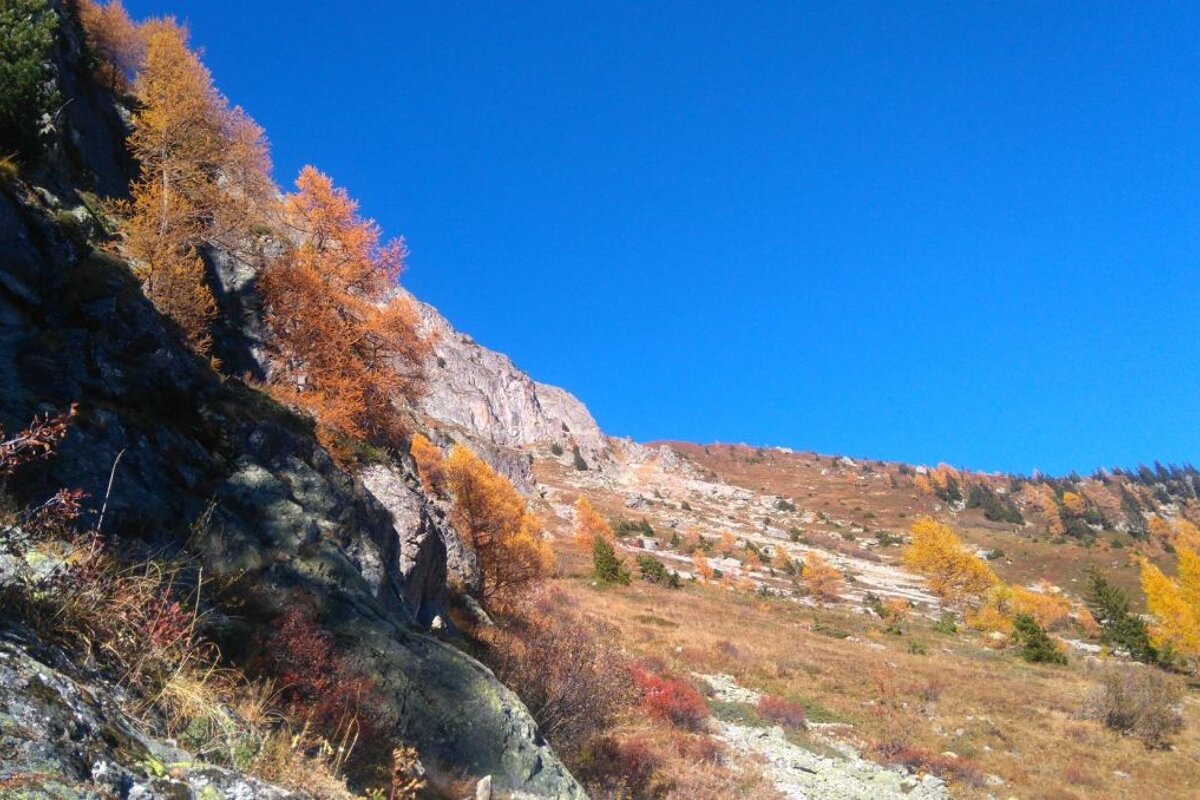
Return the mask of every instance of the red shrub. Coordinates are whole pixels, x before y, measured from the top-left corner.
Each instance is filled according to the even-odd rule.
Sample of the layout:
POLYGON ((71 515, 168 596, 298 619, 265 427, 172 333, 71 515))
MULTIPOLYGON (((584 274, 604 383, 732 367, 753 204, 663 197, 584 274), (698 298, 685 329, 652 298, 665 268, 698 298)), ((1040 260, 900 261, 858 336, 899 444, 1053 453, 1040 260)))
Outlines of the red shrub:
POLYGON ((768 695, 764 695, 757 704, 757 713, 763 719, 776 724, 801 730, 806 729, 806 713, 804 707, 796 703, 780 698, 768 695))
POLYGON ((980 770, 968 760, 933 753, 918 747, 906 746, 895 751, 887 759, 888 763, 904 765, 915 771, 923 770, 945 779, 955 779, 976 787, 982 786, 984 782, 980 770))
POLYGON ((642 704, 651 715, 668 721, 674 725, 690 730, 700 730, 709 714, 707 704, 699 691, 689 683, 679 680, 654 674, 636 666, 632 671, 633 682, 641 694, 642 704))
POLYGON ((593 795, 638 799, 660 796, 655 776, 659 763, 650 746, 642 740, 619 741, 610 736, 603 736, 592 741, 581 756, 578 774, 593 795))
POLYGON ((293 719, 307 720, 318 735, 331 742, 351 741, 357 743, 356 757, 373 760, 383 751, 390 751, 389 730, 396 720, 385 704, 378 700, 376 683, 356 664, 336 652, 333 636, 316 625, 308 611, 294 606, 277 621, 275 629, 267 639, 258 668, 279 682, 281 699, 293 719))

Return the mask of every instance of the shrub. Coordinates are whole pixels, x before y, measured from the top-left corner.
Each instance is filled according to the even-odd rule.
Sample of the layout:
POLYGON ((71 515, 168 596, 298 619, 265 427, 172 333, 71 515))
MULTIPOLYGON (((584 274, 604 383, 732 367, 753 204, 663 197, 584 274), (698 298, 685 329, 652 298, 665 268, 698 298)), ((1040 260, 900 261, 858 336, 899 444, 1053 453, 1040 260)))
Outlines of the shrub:
POLYGON ((667 569, 661 561, 649 555, 642 555, 637 557, 637 563, 643 579, 648 582, 673 588, 680 588, 681 584, 678 573, 667 569))
POLYGON ((627 666, 613 644, 617 636, 611 628, 582 615, 560 590, 542 586, 519 599, 503 618, 504 628, 483 628, 474 633, 485 646, 482 657, 501 681, 517 692, 538 722, 541 730, 572 768, 586 761, 587 745, 610 726, 620 708, 633 702, 634 694, 627 666))
POLYGON ((622 742, 610 736, 602 736, 590 743, 581 755, 577 769, 578 776, 588 787, 593 796, 617 797, 638 800, 660 796, 661 792, 655 785, 659 761, 648 744, 644 740, 636 739, 622 742))
POLYGON ((955 779, 976 787, 985 785, 981 771, 968 760, 935 754, 922 748, 911 746, 904 746, 889 755, 886 760, 890 764, 903 765, 914 771, 922 770, 946 779, 955 779))
POLYGON ((1182 696, 1178 684, 1159 671, 1144 667, 1124 666, 1109 668, 1102 673, 1100 685, 1085 704, 1082 714, 1085 718, 1099 721, 1107 727, 1122 734, 1135 737, 1151 748, 1166 748, 1172 736, 1183 729, 1184 722, 1176 707, 1182 696))
POLYGON ((665 720, 678 727, 689 730, 700 730, 709 714, 707 705, 702 695, 693 685, 684 681, 656 674, 640 667, 635 667, 632 671, 633 681, 640 694, 643 707, 653 716, 665 720))
POLYGON ((553 456, 558 457, 562 456, 564 452, 563 447, 558 443, 556 442, 551 444, 550 450, 553 456))
POLYGON ((573 462, 573 466, 576 471, 587 471, 588 465, 581 455, 578 445, 573 445, 572 448, 573 462))
POLYGON ((955 617, 953 613, 948 611, 943 613, 937 622, 933 626, 933 630, 939 633, 951 635, 956 634, 958 630, 955 617))
POLYGON ((759 701, 756 707, 758 715, 766 721, 786 727, 803 730, 807 727, 805 710, 803 706, 785 699, 765 694, 759 701))

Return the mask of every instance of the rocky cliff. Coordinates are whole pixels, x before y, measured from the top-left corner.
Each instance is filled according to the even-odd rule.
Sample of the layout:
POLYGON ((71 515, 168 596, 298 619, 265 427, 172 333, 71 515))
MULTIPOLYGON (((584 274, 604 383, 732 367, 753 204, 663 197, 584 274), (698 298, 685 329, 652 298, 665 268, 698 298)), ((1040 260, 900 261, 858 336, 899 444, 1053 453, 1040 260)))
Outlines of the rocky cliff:
POLYGON ((296 602, 311 607, 348 656, 365 665, 398 719, 397 737, 413 743, 427 760, 462 775, 493 775, 497 788, 547 797, 582 797, 582 790, 543 740, 524 705, 476 660, 424 631, 438 615, 446 581, 447 542, 457 542, 439 510, 422 493, 408 463, 377 464, 366 482, 339 469, 315 440, 311 424, 236 379, 224 378, 183 347, 175 329, 145 300, 127 265, 95 246, 105 225, 91 192, 109 196, 123 191, 129 164, 112 155, 123 151, 123 114, 113 101, 89 82, 78 35, 64 14, 53 56, 63 97, 81 97, 80 112, 60 118, 47 161, 0 185, 0 423, 8 430, 20 429, 35 414, 79 404, 79 416, 56 458, 7 487, 18 502, 28 502, 64 486, 85 490, 91 518, 105 497, 110 470, 117 465, 103 530, 113 549, 184 551, 201 560, 207 574, 232 581, 245 592, 214 601, 230 604, 211 634, 233 658, 296 602), (188 527, 212 505, 211 520, 199 534, 188 527))
POLYGON ((507 356, 481 346, 469 336, 458 331, 434 308, 413 298, 421 317, 423 331, 433 339, 434 352, 428 365, 429 389, 420 407, 432 420, 461 430, 476 440, 507 448, 519 448, 558 443, 567 453, 577 446, 585 460, 592 463, 608 460, 608 441, 583 403, 563 389, 536 382, 515 366, 507 356))

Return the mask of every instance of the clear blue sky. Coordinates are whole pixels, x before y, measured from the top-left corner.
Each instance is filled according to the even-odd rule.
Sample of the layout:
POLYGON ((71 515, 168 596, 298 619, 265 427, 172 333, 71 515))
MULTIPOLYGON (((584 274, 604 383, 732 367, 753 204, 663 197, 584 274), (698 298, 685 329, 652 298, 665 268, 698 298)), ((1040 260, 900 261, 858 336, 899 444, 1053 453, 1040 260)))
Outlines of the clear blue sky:
POLYGON ((739 441, 982 469, 1059 472, 1143 461, 1200 461, 1200 290, 1200 6, 1182 3, 957 3, 371 2, 351 3, 127 0, 135 17, 170 12, 189 22, 223 91, 267 127, 281 183, 310 161, 334 176, 391 235, 404 235, 412 252, 406 284, 482 343, 506 353, 538 379, 564 386, 584 400, 607 432, 643 440, 739 441))

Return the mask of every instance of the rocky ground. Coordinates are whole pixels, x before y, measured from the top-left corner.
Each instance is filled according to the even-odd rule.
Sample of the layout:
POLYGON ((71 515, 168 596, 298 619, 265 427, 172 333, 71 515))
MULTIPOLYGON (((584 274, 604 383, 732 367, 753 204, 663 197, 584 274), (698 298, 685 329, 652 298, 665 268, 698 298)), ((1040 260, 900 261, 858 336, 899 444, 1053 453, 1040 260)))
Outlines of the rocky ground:
POLYGON ((171 797, 175 800, 285 800, 302 796, 223 768, 207 764, 169 742, 148 737, 120 710, 115 688, 99 679, 82 682, 42 662, 13 640, 0 638, 0 796, 33 800, 85 800, 112 797, 140 800, 171 797))
MULTIPOLYGON (((811 741, 820 747, 806 746, 790 738, 781 726, 762 727, 715 720, 715 736, 734 750, 762 764, 762 769, 780 793, 791 800, 944 800, 950 796, 942 779, 932 775, 913 775, 904 767, 888 768, 862 758, 855 750, 837 739, 822 736, 819 732, 810 732, 811 741)), ((761 698, 759 694, 740 686, 728 675, 696 675, 712 689, 714 699, 720 702, 753 705, 761 698)))

